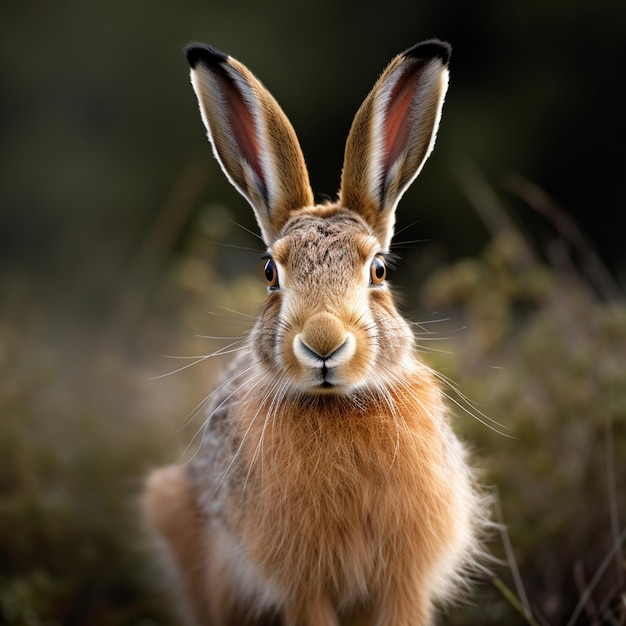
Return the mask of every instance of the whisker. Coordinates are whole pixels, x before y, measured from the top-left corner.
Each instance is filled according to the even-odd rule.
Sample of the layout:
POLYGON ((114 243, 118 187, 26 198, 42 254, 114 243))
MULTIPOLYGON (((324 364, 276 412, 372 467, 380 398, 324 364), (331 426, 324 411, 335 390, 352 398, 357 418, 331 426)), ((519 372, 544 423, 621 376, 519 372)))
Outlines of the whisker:
MULTIPOLYGON (((405 231, 414 227, 415 226, 424 222, 424 218, 422 218, 407 224, 401 228, 395 231, 395 237, 405 231)), ((394 237, 393 247, 397 246, 396 245, 395 239, 394 237)), ((424 240, 427 241, 429 240, 424 240)))
POLYGON ((457 440, 452 430, 444 427, 443 423, 430 411, 420 396, 406 383, 402 381, 400 385, 418 405, 436 428, 441 438, 447 445, 450 452, 468 472, 472 472, 467 465, 465 459, 459 453, 460 448, 457 444, 457 440))
POLYGON ((213 397, 217 396, 220 391, 229 385, 232 381, 248 372, 253 366, 251 365, 245 368, 241 368, 236 371, 230 376, 225 379, 199 402, 185 419, 179 430, 181 430, 187 426, 199 413, 201 409, 209 403, 213 397))
MULTIPOLYGON (((212 245, 220 247, 229 248, 239 250, 252 252, 256 254, 260 252, 258 248, 255 248, 219 242, 211 240, 207 242, 208 245, 212 245)), ((248 232, 253 234, 251 230, 244 229, 248 232)))
POLYGON ((243 347, 235 348, 232 347, 242 342, 240 339, 209 354, 196 357, 178 357, 166 355, 161 355, 165 358, 175 359, 178 358, 189 358, 194 359, 193 361, 172 371, 163 374, 148 378, 147 381, 155 381, 174 375, 214 357, 233 353, 243 349, 243 347))
MULTIPOLYGON (((465 413, 491 430, 507 438, 515 439, 515 437, 503 431, 507 430, 507 426, 490 417, 478 408, 460 389, 450 378, 441 373, 422 362, 422 366, 432 375, 444 385, 443 394, 448 400, 459 408, 465 413), (445 387, 449 388, 451 393, 445 392, 445 387)), ((388 361, 391 367, 385 367, 385 370, 394 378, 398 377, 394 373, 394 369, 397 365, 388 356, 382 355, 379 360, 379 364, 384 366, 385 360, 388 361)))
POLYGON ((454 351, 448 350, 442 348, 430 346, 422 345, 416 342, 416 350, 421 354, 433 354, 454 355, 454 351))
MULTIPOLYGON (((375 380, 376 389, 388 407, 393 418, 396 432, 396 438, 392 460, 389 469, 393 466, 395 462, 400 449, 401 436, 400 435, 400 421, 401 417, 399 417, 393 399, 390 395, 385 384, 377 374, 375 380)), ((406 422, 402 419, 406 429, 406 422)))
MULTIPOLYGON (((179 459, 182 459, 187 453, 200 434, 202 432, 202 437, 196 453, 201 449, 205 434, 214 415, 234 396, 250 381, 245 380, 231 392, 216 406, 212 408, 208 415, 199 427, 181 454, 179 459)), ((190 417, 186 418, 185 426, 198 415, 203 406, 206 406, 209 402, 218 392, 229 384, 238 377, 246 374, 256 366, 253 364, 239 370, 221 384, 200 402, 192 413, 190 417)), ((194 459, 195 455, 190 460, 194 459)))
POLYGON ((516 437, 504 432, 492 424, 492 423, 502 428, 507 428, 507 427, 499 423, 477 409, 472 405, 470 405, 471 409, 469 409, 451 395, 445 392, 442 392, 447 399, 462 410, 471 417, 483 425, 499 435, 511 439, 516 439, 516 437))
POLYGON ((400 248, 411 248, 418 244, 422 244, 427 243, 432 240, 426 238, 420 239, 406 240, 394 242, 393 247, 394 250, 400 248))
POLYGON ((460 389, 450 378, 441 373, 426 366, 432 374, 454 392, 466 406, 463 406, 460 401, 457 401, 448 394, 445 394, 448 399, 456 404, 460 408, 486 426, 506 437, 515 439, 515 437, 499 431, 498 429, 490 428, 489 423, 503 429, 508 429, 507 426, 490 417, 486 414, 478 409, 475 405, 460 389))
POLYGON ((201 339, 213 340, 226 341, 226 340, 231 341, 238 340, 240 341, 244 339, 240 336, 214 336, 199 334, 197 334, 193 337, 201 339))
MULTIPOLYGON (((245 432, 230 462, 224 471, 213 492, 213 497, 214 497, 225 480, 237 459, 242 451, 248 436, 261 410, 262 406, 260 405, 247 427, 245 432)), ((259 375, 261 381, 270 375, 266 372, 259 375)), ((250 389, 248 389, 242 400, 252 391, 253 385, 250 385, 250 389)), ((242 385, 237 391, 243 387, 243 383, 242 385)), ((249 384, 248 380, 245 384, 249 384)))
POLYGON ((258 239, 262 241, 263 241, 263 238, 256 232, 244 226, 235 220, 233 220, 229 218, 229 221, 236 226, 241 229, 258 239))
MULTIPOLYGON (((214 354, 210 354, 200 357, 196 358, 193 362, 188 364, 169 372, 159 375, 151 377, 147 379, 149 382, 159 380, 178 373, 187 369, 203 362, 215 356, 214 354)), ((168 355, 163 355, 164 358, 170 358, 166 356, 168 355)))
MULTIPOLYGON (((267 390, 263 399, 259 404, 259 408, 253 420, 254 422, 262 408, 264 408, 269 398, 271 398, 271 402, 265 410, 265 416, 262 430, 250 463, 242 491, 242 497, 245 490, 254 465, 259 455, 262 461, 264 457, 262 453, 264 437, 269 422, 272 421, 272 414, 276 411, 277 415, 277 407, 281 404, 283 397, 282 393, 280 394, 275 393, 278 388, 287 386, 280 384, 284 381, 286 384, 287 380, 286 375, 273 383, 267 390)), ((263 464, 261 470, 261 482, 263 474, 263 464)))
MULTIPOLYGON (((257 320, 257 316, 245 313, 222 305, 220 308, 229 313, 237 315, 241 317, 255 321, 257 320)), ((218 315, 220 314, 212 313, 214 315, 218 315)))

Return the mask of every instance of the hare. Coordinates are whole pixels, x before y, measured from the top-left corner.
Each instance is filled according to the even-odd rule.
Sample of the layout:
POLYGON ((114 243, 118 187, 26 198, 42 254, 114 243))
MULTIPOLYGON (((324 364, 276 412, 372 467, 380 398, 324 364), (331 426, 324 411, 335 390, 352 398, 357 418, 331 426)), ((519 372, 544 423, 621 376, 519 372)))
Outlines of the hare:
POLYGON ((213 394, 200 449, 188 464, 155 470, 149 477, 143 499, 148 521, 169 556, 191 624, 225 626, 273 624, 285 626, 334 626, 357 623, 378 626, 431 625, 435 607, 465 585, 467 568, 475 562, 487 508, 465 459, 465 448, 452 432, 436 375, 415 355, 411 328, 396 309, 385 274, 397 203, 432 151, 448 81, 449 44, 433 39, 412 47, 391 61, 358 111, 348 136, 338 201, 315 205, 302 152, 290 123, 269 92, 242 63, 209 46, 193 43, 186 48, 193 86, 214 153, 230 181, 251 204, 267 248, 264 270, 268 297, 247 341, 213 394))

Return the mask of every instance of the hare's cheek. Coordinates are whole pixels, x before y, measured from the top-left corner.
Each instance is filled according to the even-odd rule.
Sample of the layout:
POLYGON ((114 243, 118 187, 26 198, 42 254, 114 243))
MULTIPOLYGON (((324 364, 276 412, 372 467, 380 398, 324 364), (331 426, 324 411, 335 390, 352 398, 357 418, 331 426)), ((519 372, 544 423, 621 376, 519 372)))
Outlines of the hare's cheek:
POLYGON ((347 382, 353 386, 367 386, 371 381, 371 372, 372 366, 376 359, 377 350, 375 344, 370 336, 370 332, 357 333, 358 338, 357 349, 350 364, 346 369, 344 375, 347 382))
POLYGON ((252 349, 262 363, 270 367, 274 368, 278 365, 277 361, 281 353, 282 336, 284 333, 284 325, 280 318, 281 306, 280 297, 276 294, 269 297, 262 313, 258 320, 250 338, 252 349))
POLYGON ((289 331, 283 334, 280 340, 279 351, 279 360, 283 370, 284 370, 291 382, 301 383, 302 381, 303 373, 301 365, 293 351, 293 343, 296 332, 295 330, 289 329, 289 331))

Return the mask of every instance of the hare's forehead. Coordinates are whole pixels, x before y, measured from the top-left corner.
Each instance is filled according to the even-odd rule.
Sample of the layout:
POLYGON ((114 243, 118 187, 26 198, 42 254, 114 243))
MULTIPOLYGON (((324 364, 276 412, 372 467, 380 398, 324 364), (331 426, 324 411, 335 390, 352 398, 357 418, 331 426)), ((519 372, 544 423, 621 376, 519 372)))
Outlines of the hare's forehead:
POLYGON ((317 267, 340 266, 346 270, 352 268, 356 271, 378 251, 379 245, 366 224, 361 220, 346 216, 332 219, 309 216, 292 219, 286 226, 281 237, 272 247, 272 254, 276 260, 291 269, 306 269, 311 272, 317 267))

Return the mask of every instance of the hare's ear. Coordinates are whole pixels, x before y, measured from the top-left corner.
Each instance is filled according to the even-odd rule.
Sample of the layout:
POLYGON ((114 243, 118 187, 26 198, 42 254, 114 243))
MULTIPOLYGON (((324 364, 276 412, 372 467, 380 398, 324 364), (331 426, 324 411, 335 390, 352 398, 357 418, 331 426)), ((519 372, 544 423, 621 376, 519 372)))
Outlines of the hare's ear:
POLYGON ((402 195, 418 174, 433 147, 447 85, 448 73, 447 67, 451 50, 449 44, 436 40, 431 40, 416 45, 391 61, 358 111, 349 134, 346 147, 339 199, 342 205, 359 213, 368 221, 385 249, 389 247, 393 232, 396 206, 402 195))
POLYGON ((313 197, 303 156, 293 128, 282 110, 267 90, 245 66, 229 56, 209 46, 193 43, 186 47, 185 53, 191 68, 191 81, 199 102, 201 115, 216 156, 229 180, 252 205, 265 242, 269 246, 274 242, 292 210, 313 204, 313 197))

